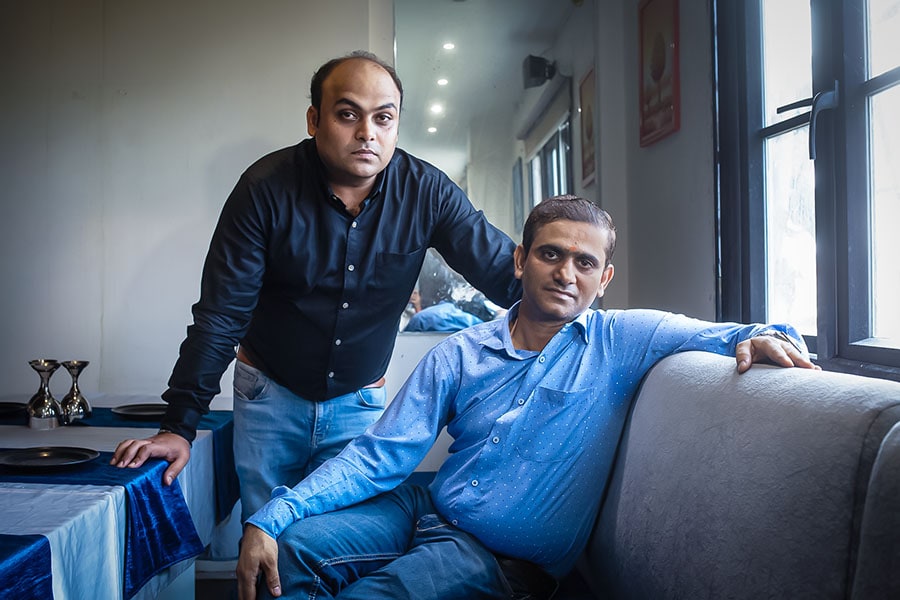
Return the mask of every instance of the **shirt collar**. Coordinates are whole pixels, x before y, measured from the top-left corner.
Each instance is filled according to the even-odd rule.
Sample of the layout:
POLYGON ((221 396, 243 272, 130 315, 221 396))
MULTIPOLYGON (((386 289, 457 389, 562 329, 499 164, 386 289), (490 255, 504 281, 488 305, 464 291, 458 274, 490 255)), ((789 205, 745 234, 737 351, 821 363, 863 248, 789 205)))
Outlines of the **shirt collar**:
MULTIPOLYGON (((495 351, 506 351, 510 356, 514 356, 517 351, 512 344, 510 332, 510 325, 518 317, 519 306, 521 301, 517 301, 508 311, 502 321, 502 323, 495 331, 495 335, 486 337, 481 343, 485 348, 495 351)), ((587 309, 576 317, 574 320, 563 326, 562 332, 568 328, 574 328, 581 336, 586 345, 590 341, 588 325, 594 311, 587 309)))

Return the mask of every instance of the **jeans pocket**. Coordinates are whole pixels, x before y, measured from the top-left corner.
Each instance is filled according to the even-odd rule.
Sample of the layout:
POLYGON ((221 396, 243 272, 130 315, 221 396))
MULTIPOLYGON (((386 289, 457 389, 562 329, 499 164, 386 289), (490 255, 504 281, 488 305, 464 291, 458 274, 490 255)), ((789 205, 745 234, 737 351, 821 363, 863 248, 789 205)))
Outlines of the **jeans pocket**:
POLYGON ((356 393, 359 404, 361 408, 383 410, 386 404, 386 392, 384 386, 380 387, 366 388, 359 389, 356 393))
POLYGON ((235 397, 243 400, 250 401, 258 400, 262 396, 268 385, 268 378, 259 370, 238 360, 235 363, 233 385, 235 397))

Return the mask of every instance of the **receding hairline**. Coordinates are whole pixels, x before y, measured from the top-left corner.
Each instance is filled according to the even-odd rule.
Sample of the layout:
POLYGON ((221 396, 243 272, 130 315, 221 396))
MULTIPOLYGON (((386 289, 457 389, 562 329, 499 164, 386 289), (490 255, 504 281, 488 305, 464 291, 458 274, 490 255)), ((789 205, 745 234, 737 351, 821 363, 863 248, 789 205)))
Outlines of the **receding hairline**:
POLYGON ((381 64, 377 61, 363 56, 351 56, 343 59, 331 69, 321 81, 323 90, 328 83, 333 77, 337 71, 353 63, 367 63, 375 67, 385 75, 390 81, 398 95, 402 97, 402 93, 395 80, 393 75, 381 64))

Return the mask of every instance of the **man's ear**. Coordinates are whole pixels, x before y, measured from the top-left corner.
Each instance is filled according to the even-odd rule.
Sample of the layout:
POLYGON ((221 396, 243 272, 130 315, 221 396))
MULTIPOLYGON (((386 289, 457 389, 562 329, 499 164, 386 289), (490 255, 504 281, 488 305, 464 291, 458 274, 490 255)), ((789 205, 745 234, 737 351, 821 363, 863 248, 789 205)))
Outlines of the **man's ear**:
POLYGON ((318 128, 319 116, 318 112, 314 106, 310 106, 307 111, 306 115, 307 121, 307 126, 308 134, 313 138, 318 128))
POLYGON ((514 275, 516 279, 521 279, 524 269, 525 260, 527 256, 524 246, 520 244, 516 248, 514 252, 514 275))
POLYGON ((608 286, 614 275, 614 266, 610 263, 604 270, 600 282, 597 297, 600 298, 604 295, 606 287, 608 286))

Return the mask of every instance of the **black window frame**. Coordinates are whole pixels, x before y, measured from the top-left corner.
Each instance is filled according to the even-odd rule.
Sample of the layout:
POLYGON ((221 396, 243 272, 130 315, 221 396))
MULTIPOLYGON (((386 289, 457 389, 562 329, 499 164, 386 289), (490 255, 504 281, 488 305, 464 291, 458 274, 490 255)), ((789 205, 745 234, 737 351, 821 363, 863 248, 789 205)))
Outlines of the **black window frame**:
MULTIPOLYGON (((869 329, 869 270, 867 96, 898 83, 900 67, 866 81, 865 62, 858 59, 865 52, 865 0, 812 0, 813 90, 830 89, 838 80, 841 96, 839 109, 820 114, 816 122, 817 158, 815 166, 817 265, 817 336, 806 339, 818 362, 825 369, 900 380, 900 349, 874 346, 867 336, 869 329), (818 189, 831 189, 832 193, 820 194, 818 189)), ((721 320, 751 322, 765 320, 765 251, 760 239, 765 228, 762 135, 765 129, 761 88, 761 0, 713 0, 713 53, 716 81, 714 105, 715 119, 717 258, 717 317, 721 320)), ((809 121, 808 113, 770 127, 782 130, 802 126, 809 121)))

